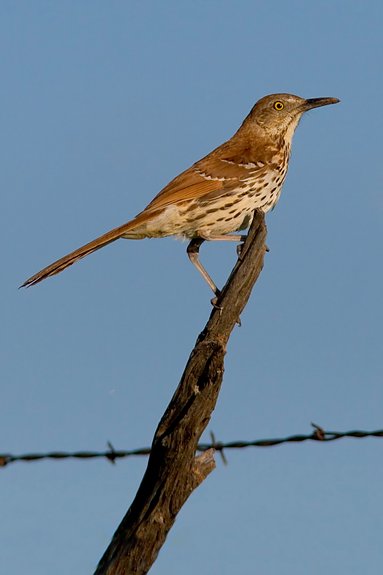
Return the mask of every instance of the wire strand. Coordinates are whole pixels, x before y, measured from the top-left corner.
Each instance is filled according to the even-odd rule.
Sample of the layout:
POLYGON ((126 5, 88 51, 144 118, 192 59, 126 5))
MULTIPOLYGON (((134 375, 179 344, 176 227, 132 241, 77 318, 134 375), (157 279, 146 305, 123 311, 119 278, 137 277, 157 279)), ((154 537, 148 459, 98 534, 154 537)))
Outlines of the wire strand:
MULTIPOLYGON (((214 434, 211 433, 211 442, 207 443, 200 443, 197 447, 197 451, 202 452, 209 449, 213 449, 221 454, 224 463, 226 463, 226 458, 223 452, 227 450, 248 448, 253 447, 270 447, 288 443, 302 443, 307 441, 328 442, 346 438, 353 438, 360 439, 370 437, 383 437, 383 429, 372 431, 357 430, 344 432, 334 431, 326 431, 316 424, 310 424, 314 427, 314 431, 310 434, 303 434, 293 435, 282 438, 261 439, 250 441, 240 441, 222 442, 216 440, 214 434)), ((44 453, 30 453, 17 455, 11 454, 0 454, 0 467, 4 467, 12 463, 19 462, 28 462, 46 460, 79 459, 92 459, 103 458, 113 463, 118 459, 139 456, 149 456, 151 449, 147 447, 129 450, 116 450, 110 442, 107 442, 108 449, 103 451, 92 451, 84 450, 71 452, 59 451, 52 451, 44 453)))

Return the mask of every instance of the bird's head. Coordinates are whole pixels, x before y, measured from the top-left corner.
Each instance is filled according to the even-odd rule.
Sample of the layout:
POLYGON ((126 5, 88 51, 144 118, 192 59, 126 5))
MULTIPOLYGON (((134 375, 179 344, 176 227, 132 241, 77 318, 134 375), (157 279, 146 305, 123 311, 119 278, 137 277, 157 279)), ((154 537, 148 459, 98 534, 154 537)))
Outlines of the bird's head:
POLYGON ((314 108, 337 103, 338 99, 329 97, 321 98, 305 99, 295 95, 284 93, 267 95, 259 100, 252 109, 247 119, 252 124, 257 126, 269 136, 276 137, 282 137, 290 144, 292 137, 302 115, 306 112, 314 108))

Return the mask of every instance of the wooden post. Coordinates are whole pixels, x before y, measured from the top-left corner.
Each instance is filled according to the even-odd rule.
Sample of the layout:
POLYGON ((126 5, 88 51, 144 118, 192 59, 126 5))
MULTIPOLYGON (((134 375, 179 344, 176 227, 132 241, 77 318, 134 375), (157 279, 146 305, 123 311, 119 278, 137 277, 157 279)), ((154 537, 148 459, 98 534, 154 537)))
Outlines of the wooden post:
POLYGON ((196 457, 197 444, 210 419, 216 403, 222 382, 227 341, 249 298, 253 287, 262 269, 265 250, 266 228, 263 214, 256 212, 241 254, 203 331, 199 336, 190 356, 177 389, 156 430, 146 471, 134 500, 115 533, 96 570, 94 575, 145 575, 154 562, 178 513, 189 496, 215 467, 212 448, 196 457))

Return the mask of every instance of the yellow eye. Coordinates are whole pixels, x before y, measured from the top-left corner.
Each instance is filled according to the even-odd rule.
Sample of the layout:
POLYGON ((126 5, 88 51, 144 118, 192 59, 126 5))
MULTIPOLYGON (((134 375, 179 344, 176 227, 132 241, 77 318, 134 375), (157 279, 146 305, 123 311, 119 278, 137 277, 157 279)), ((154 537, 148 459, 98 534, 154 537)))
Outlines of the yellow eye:
POLYGON ((278 111, 281 111, 284 107, 284 106, 283 102, 279 101, 276 101, 273 105, 274 109, 278 111))

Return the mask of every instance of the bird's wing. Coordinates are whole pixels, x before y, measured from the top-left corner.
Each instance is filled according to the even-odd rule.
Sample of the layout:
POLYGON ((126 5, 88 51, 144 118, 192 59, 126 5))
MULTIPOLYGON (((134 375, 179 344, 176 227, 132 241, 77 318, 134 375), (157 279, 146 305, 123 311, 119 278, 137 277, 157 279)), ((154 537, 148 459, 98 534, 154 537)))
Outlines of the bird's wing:
POLYGON ((211 197, 229 193, 237 187, 239 182, 244 181, 250 177, 254 177, 256 173, 260 173, 265 165, 263 162, 256 163, 236 161, 226 158, 208 156, 195 164, 175 178, 164 188, 159 193, 148 205, 142 213, 151 212, 174 204, 178 204, 191 199, 197 200, 206 197, 211 197))

